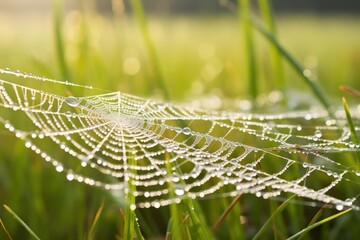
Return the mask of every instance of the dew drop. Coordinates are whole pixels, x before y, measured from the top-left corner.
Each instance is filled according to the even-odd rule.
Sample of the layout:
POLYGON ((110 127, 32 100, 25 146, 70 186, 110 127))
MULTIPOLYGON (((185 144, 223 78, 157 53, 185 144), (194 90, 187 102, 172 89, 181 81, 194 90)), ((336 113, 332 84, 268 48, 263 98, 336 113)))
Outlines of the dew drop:
POLYGON ((335 206, 336 210, 340 211, 344 209, 344 206, 340 204, 338 204, 335 206))
POLYGON ((305 168, 309 167, 308 166, 308 163, 305 162, 301 165, 305 168))
POLYGON ((6 129, 10 129, 12 126, 7 120, 4 125, 4 126, 6 129))
POLYGON ((171 178, 172 180, 172 182, 179 182, 180 178, 178 174, 172 174, 171 178))
POLYGON ((158 208, 160 208, 161 205, 159 201, 155 201, 153 202, 152 203, 153 207, 158 208))
POLYGON ((32 142, 30 140, 26 140, 28 141, 25 141, 25 146, 26 148, 30 148, 32 146, 32 142))
POLYGON ((66 144, 62 142, 60 145, 60 147, 63 151, 64 148, 65 150, 66 144))
POLYGON ((57 172, 62 172, 64 169, 62 165, 57 165, 56 168, 55 168, 57 172))
POLYGON ((189 127, 185 127, 184 129, 183 127, 183 132, 185 135, 189 135, 191 133, 191 129, 189 127))
POLYGON ((67 180, 70 181, 74 180, 74 176, 75 178, 74 174, 70 173, 69 172, 66 176, 67 180))
POLYGON ((174 190, 175 194, 179 196, 180 196, 184 195, 185 191, 184 192, 184 187, 181 185, 179 185, 175 187, 174 190))
POLYGON ((158 109, 160 110, 164 110, 166 108, 166 104, 162 103, 158 103, 158 109))
POLYGON ((71 96, 69 98, 68 96, 65 100, 66 103, 70 106, 75 107, 79 105, 81 101, 82 100, 75 97, 71 96))
POLYGON ((136 205, 135 204, 131 204, 130 206, 130 210, 134 211, 135 209, 136 211, 136 205))
POLYGON ((315 131, 315 137, 317 138, 321 138, 322 137, 322 133, 319 129, 315 131))

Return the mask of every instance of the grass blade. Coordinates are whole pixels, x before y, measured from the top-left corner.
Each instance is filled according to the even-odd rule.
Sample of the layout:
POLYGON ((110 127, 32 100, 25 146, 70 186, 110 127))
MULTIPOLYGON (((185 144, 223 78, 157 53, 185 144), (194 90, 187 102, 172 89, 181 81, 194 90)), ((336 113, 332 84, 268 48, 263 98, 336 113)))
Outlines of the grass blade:
POLYGON ((12 238, 8 231, 7 230, 0 217, 0 223, 5 233, 10 240, 12 240, 12 238))
POLYGON ((9 207, 7 205, 3 205, 6 210, 23 226, 30 234, 33 237, 38 240, 40 240, 40 239, 34 232, 20 217, 9 207))
POLYGON ((170 100, 170 96, 167 89, 163 75, 161 70, 160 63, 156 50, 149 33, 148 28, 148 23, 143 6, 141 0, 131 0, 129 1, 135 17, 138 22, 147 51, 150 59, 150 63, 152 63, 154 68, 155 78, 157 79, 158 83, 157 83, 163 93, 164 96, 166 100, 170 100))
POLYGON ((93 239, 93 232, 95 228, 96 224, 97 223, 102 212, 104 206, 104 202, 102 202, 101 205, 97 211, 94 219, 88 234, 88 238, 89 240, 93 239))
POLYGON ((258 94, 258 84, 257 73, 255 51, 254 41, 252 31, 250 20, 251 8, 249 0, 238 0, 238 6, 239 18, 242 28, 243 37, 244 41, 244 52, 246 53, 247 69, 247 77, 249 90, 248 90, 251 96, 252 100, 255 100, 258 94))
POLYGON ((333 215, 320 221, 313 224, 300 231, 287 239, 288 240, 296 239, 297 238, 302 235, 319 226, 336 218, 340 217, 342 215, 347 213, 353 209, 349 208, 339 213, 333 215))
MULTIPOLYGON (((173 202, 170 206, 171 220, 170 218, 168 226, 168 230, 167 232, 171 235, 172 239, 181 239, 181 235, 180 226, 181 228, 180 219, 180 207, 181 205, 174 203, 173 202)), ((170 160, 171 157, 169 152, 165 152, 166 169, 167 173, 170 177, 173 174, 171 165, 170 160)), ((175 183, 170 181, 168 189, 169 189, 169 194, 171 198, 175 198, 175 183)))
POLYGON ((252 26, 272 44, 279 52, 296 72, 301 76, 304 81, 310 88, 315 96, 323 106, 331 115, 331 110, 330 106, 331 106, 328 100, 320 88, 311 76, 307 74, 306 69, 300 64, 298 60, 289 53, 279 42, 274 35, 265 28, 260 22, 253 18, 251 18, 251 22, 252 26))
MULTIPOLYGON (((350 130, 351 134, 351 138, 354 144, 358 144, 359 142, 357 137, 356 132, 352 119, 349 108, 348 104, 345 98, 343 97, 342 99, 345 113, 346 115, 347 120, 350 130)), ((358 165, 360 160, 360 152, 357 151, 356 154, 357 161, 358 165)))
MULTIPOLYGON (((133 207, 135 203, 135 197, 133 193, 134 191, 135 193, 135 187, 136 187, 133 183, 133 179, 127 174, 126 173, 126 177, 128 180, 128 187, 126 195, 126 200, 125 217, 124 238, 125 239, 129 240, 133 239, 134 228, 135 222, 134 210, 133 207)), ((130 156, 127 158, 129 162, 128 165, 133 165, 135 164, 135 160, 133 156, 130 156)), ((136 174, 135 170, 132 170, 134 174, 136 174)))
MULTIPOLYGON (((270 46, 271 48, 271 56, 274 68, 274 76, 278 86, 283 93, 284 91, 286 86, 284 77, 282 61, 279 50, 276 47, 271 44, 270 46)), ((277 30, 274 17, 272 5, 270 0, 258 0, 258 3, 262 17, 269 30, 273 35, 275 37, 277 37, 277 30)))
POLYGON ((61 0, 57 0, 55 1, 54 10, 54 25, 55 43, 58 62, 61 73, 62 78, 65 80, 69 80, 70 76, 68 68, 66 63, 65 50, 62 31, 62 22, 63 24, 62 15, 62 4, 61 6, 62 1, 61 0))
POLYGON ((279 206, 273 214, 268 219, 257 233, 253 238, 253 240, 259 239, 265 232, 267 229, 267 228, 271 226, 272 222, 276 216, 278 216, 285 208, 288 204, 294 197, 296 195, 293 195, 279 206))
POLYGON ((231 203, 228 207, 219 218, 212 227, 212 230, 215 231, 218 227, 224 220, 231 210, 240 199, 240 198, 242 195, 243 194, 239 194, 231 203))
POLYGON ((354 96, 359 97, 360 97, 360 91, 357 90, 348 86, 343 85, 343 86, 340 87, 341 90, 354 96))

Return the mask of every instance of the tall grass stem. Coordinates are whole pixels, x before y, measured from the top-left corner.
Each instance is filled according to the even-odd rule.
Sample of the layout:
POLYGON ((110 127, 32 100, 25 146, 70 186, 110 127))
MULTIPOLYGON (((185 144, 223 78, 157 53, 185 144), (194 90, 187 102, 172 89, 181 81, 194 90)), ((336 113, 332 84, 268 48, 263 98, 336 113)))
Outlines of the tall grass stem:
POLYGON ((342 215, 347 213, 353 209, 350 208, 338 213, 331 216, 313 224, 309 226, 295 234, 288 238, 287 240, 291 240, 296 239, 303 235, 303 234, 307 233, 311 230, 323 224, 341 216, 342 215))
POLYGON ((63 26, 63 10, 62 1, 60 0, 55 0, 54 5, 54 35, 55 39, 56 53, 60 70, 61 72, 61 77, 65 80, 70 80, 70 75, 68 67, 66 61, 64 41, 63 30, 62 32, 63 26))
MULTIPOLYGON (((272 44, 270 44, 270 51, 273 64, 274 71, 274 77, 278 87, 282 92, 284 92, 286 88, 285 78, 284 77, 283 66, 281 56, 279 50, 272 44)), ((277 30, 276 23, 275 21, 273 8, 270 0, 258 0, 259 9, 263 19, 267 27, 274 37, 277 38, 277 30)))
POLYGON ((23 226, 30 234, 33 237, 38 240, 40 240, 40 239, 34 232, 20 217, 9 207, 7 205, 3 205, 6 210, 23 226))
POLYGON ((247 72, 248 90, 251 97, 254 103, 258 94, 258 87, 257 70, 256 63, 255 48, 253 34, 251 25, 250 21, 251 9, 251 5, 249 0, 238 0, 238 5, 239 19, 242 30, 244 45, 244 51, 246 55, 247 72))
POLYGON ((311 75, 308 74, 306 70, 295 57, 288 52, 280 43, 274 35, 263 26, 263 24, 258 21, 254 18, 251 18, 251 22, 252 26, 270 42, 279 52, 296 72, 300 75, 303 80, 310 88, 315 96, 326 110, 328 110, 329 114, 332 115, 331 106, 328 100, 325 95, 321 89, 314 80, 311 75))
POLYGON ((133 13, 139 25, 140 31, 141 31, 145 46, 148 52, 149 57, 154 69, 153 68, 155 76, 155 77, 157 81, 157 84, 161 90, 166 100, 169 100, 170 98, 165 82, 161 68, 160 60, 159 59, 153 42, 150 36, 150 34, 148 28, 148 22, 142 2, 142 0, 130 0, 130 4, 133 11, 133 13))

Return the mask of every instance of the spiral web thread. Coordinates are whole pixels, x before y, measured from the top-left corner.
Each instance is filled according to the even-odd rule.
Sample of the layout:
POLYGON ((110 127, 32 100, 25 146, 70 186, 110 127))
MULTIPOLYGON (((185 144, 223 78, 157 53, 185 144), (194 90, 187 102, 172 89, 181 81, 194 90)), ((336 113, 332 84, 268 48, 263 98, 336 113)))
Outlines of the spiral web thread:
MULTIPOLYGON (((156 208, 180 201, 185 198, 201 199, 222 196, 235 196, 241 193, 250 193, 262 198, 281 198, 288 193, 294 194, 311 203, 325 203, 339 210, 350 207, 357 210, 360 173, 355 166, 355 155, 360 147, 351 141, 351 134, 342 110, 335 113, 336 119, 330 119, 325 111, 296 112, 272 115, 246 114, 226 112, 209 112, 138 97, 117 92, 85 97, 65 97, 20 85, 1 78, 12 76, 47 82, 51 84, 60 83, 75 86, 74 84, 34 76, 5 69, 0 69, 0 120, 6 129, 25 142, 25 146, 53 165, 57 172, 64 172, 68 181, 76 181, 104 188, 111 191, 121 191, 128 193, 130 180, 136 189, 133 193, 137 200, 135 207, 147 208, 152 207, 156 208), (22 119, 16 121, 10 119, 22 119)), ((355 125, 359 124, 360 114, 359 108, 352 110, 355 125)), ((360 133, 360 128, 356 126, 356 132, 360 133)))

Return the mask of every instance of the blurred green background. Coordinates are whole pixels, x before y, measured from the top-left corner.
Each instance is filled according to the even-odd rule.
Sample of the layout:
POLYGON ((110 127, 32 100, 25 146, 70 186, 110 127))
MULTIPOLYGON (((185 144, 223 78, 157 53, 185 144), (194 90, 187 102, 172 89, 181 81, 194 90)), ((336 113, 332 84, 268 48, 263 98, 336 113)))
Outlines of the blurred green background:
MULTIPOLYGON (((68 80, 78 84, 89 85, 111 91, 120 91, 136 95, 177 102, 191 102, 197 106, 206 107, 209 98, 222 99, 217 106, 211 106, 217 109, 249 110, 243 104, 243 99, 250 99, 247 86, 246 75, 247 60, 244 52, 241 28, 235 10, 223 6, 224 1, 151 1, 147 1, 148 29, 158 57, 160 69, 170 98, 165 99, 163 87, 159 86, 153 62, 147 53, 138 23, 134 19, 128 2, 119 0, 107 1, 65 1, 56 8, 54 1, 40 0, 33 1, 17 0, 1 0, 0 5, 0 66, 61 80, 68 80), (57 48, 54 15, 55 9, 62 10, 60 25, 67 75, 61 69, 57 48)), ((0 203, 9 205, 43 239, 85 239, 96 212, 103 201, 105 206, 96 230, 95 239, 113 239, 117 236, 122 236, 123 222, 120 211, 121 205, 119 199, 105 191, 75 183, 68 183, 62 175, 57 173, 34 154, 25 149, 21 142, 1 129, 0 142, 0 203)), ((333 104, 341 106, 339 85, 348 85, 360 90, 360 22, 358 1, 304 1, 298 2, 274 1, 279 40, 316 78, 319 84, 333 104)), ((272 66, 269 45, 257 32, 255 37, 259 84, 259 102, 279 90, 272 66)), ((284 61, 284 72, 286 83, 285 93, 289 100, 286 109, 293 110, 318 104, 298 75, 284 61)), ((145 210, 137 213, 141 227, 146 236, 164 238, 169 217, 168 208, 160 210, 145 210)), ((27 239, 29 234, 2 208, 0 216, 14 239, 27 239)), ((267 217, 260 209, 252 212, 247 225, 246 237, 253 236, 267 217)), ((206 211, 215 203, 204 203, 208 225, 213 223, 227 206, 229 199, 219 203, 221 209, 210 212, 206 211)), ((347 218, 334 227, 328 226, 323 229, 323 239, 339 234, 342 228, 352 218, 347 218)), ((309 218, 305 217, 288 225, 291 231, 300 230, 309 218)), ((87 92, 83 89, 74 89, 72 94, 79 95, 104 93, 100 91, 87 92)), ((220 240, 232 235, 224 230, 217 234, 220 240)), ((357 231, 355 224, 348 226, 349 236, 357 231)), ((268 205, 265 200, 256 199, 249 205, 262 204, 268 205)), ((349 97, 349 103, 358 104, 358 99, 349 97)), ((0 239, 6 239, 4 232, 0 228, 0 239)), ((53 86, 48 86, 47 90, 56 92, 53 86)), ((311 212, 310 217, 317 211, 304 209, 311 212)), ((259 12, 254 6, 254 15, 259 12)), ((237 215, 232 218, 239 222, 237 215)), ((58 90, 58 94, 67 94, 58 90)), ((266 105, 261 109, 266 111, 266 105)))

